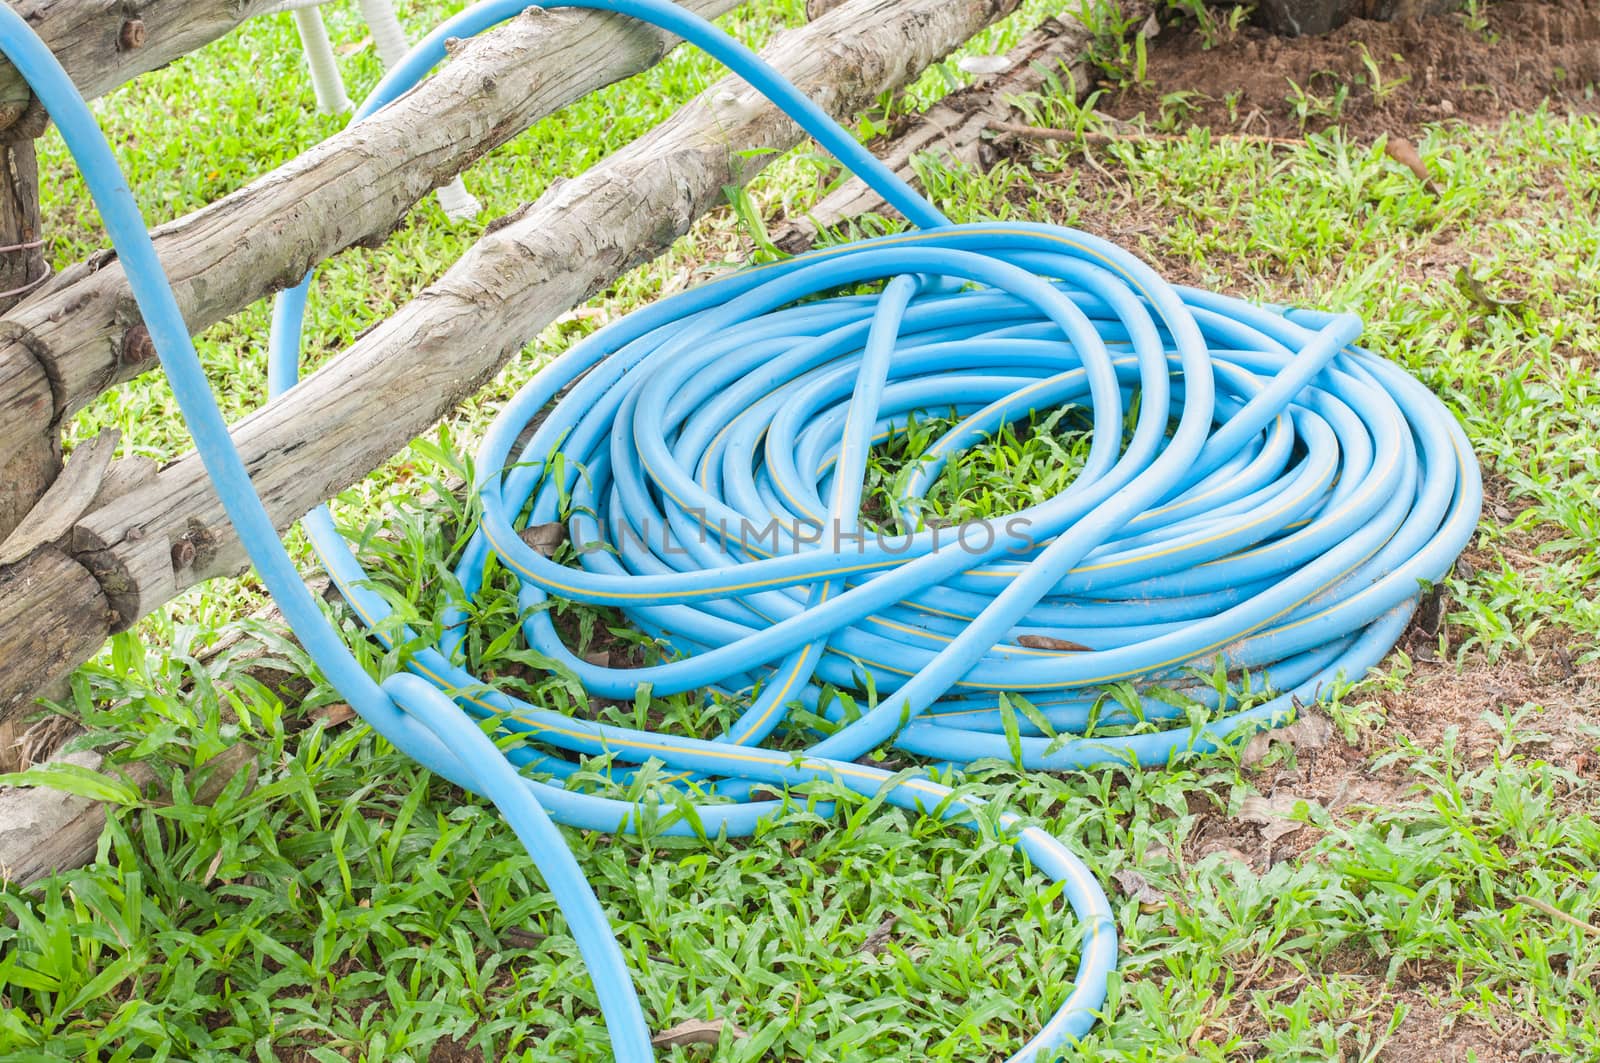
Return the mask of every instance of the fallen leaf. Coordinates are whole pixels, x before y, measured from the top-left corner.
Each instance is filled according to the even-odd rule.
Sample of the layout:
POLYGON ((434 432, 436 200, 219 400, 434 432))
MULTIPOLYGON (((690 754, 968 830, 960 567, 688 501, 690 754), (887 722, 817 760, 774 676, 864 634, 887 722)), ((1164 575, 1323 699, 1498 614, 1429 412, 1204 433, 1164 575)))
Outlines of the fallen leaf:
POLYGON ((314 719, 323 722, 325 730, 332 730, 345 724, 356 718, 356 713, 350 705, 342 702, 335 702, 323 706, 314 713, 314 719))
POLYGON ((1260 763, 1269 753, 1275 741, 1275 732, 1269 731, 1259 731, 1250 738, 1241 753, 1241 764, 1246 767, 1253 767, 1260 763))
POLYGON ((202 886, 208 886, 215 877, 220 867, 224 854, 220 845, 208 866, 202 880, 202 886))
POLYGON ((1571 679, 1576 673, 1571 649, 1557 644, 1551 651, 1547 660, 1553 665, 1558 677, 1562 679, 1571 679))
POLYGON ((1113 878, 1124 895, 1140 904, 1141 908, 1147 912, 1157 910, 1165 906, 1166 896, 1151 885, 1141 872, 1132 868, 1125 868, 1113 873, 1113 878))
POLYGON ((1270 842, 1297 832, 1305 825, 1302 821, 1292 818, 1297 807, 1303 804, 1309 807, 1315 803, 1283 791, 1268 798, 1258 795, 1247 796, 1242 804, 1237 818, 1244 822, 1257 825, 1264 840, 1270 842))
POLYGON ((891 913, 885 917, 875 929, 864 940, 861 951, 869 955, 876 955, 882 952, 886 946, 898 921, 897 916, 891 913))
POLYGON ((566 526, 559 522, 549 522, 528 526, 520 531, 519 535, 523 542, 542 555, 548 558, 553 556, 560 545, 566 541, 566 526))
POLYGON ((736 1038, 743 1039, 749 1036, 744 1030, 727 1020, 717 1018, 708 1020, 690 1020, 676 1025, 655 1035, 651 1040, 652 1046, 666 1048, 697 1044, 713 1045, 718 1043, 725 1028, 736 1038))
POLYGON ((1257 732, 1247 743, 1241 754, 1241 765, 1252 768, 1266 757, 1274 743, 1282 743, 1298 750, 1318 751, 1327 747, 1333 735, 1333 723, 1323 714, 1306 709, 1302 709, 1294 722, 1282 728, 1257 732))
POLYGON ((1428 171, 1415 146, 1405 138, 1391 136, 1386 140, 1385 149, 1387 154, 1396 161, 1405 166, 1432 192, 1438 192, 1428 171))
POLYGON ((602 323, 607 319, 607 313, 603 308, 584 306, 570 310, 556 318, 555 324, 564 324, 583 321, 602 323))
POLYGON ((1330 718, 1319 712, 1302 709, 1297 717, 1296 721, 1285 728, 1280 729, 1285 737, 1295 745, 1297 749, 1314 750, 1322 750, 1328 746, 1334 735, 1334 727, 1330 718))
POLYGON ((1092 652, 1091 648, 1076 642, 1047 636, 1033 635, 1021 635, 1016 640, 1018 645, 1028 648, 1068 652, 1092 652))
POLYGON ((1430 636, 1436 636, 1440 631, 1446 610, 1445 585, 1441 583, 1434 583, 1420 600, 1416 615, 1416 624, 1421 631, 1430 636))
POLYGON ((338 46, 335 50, 338 55, 346 57, 360 53, 372 46, 372 40, 369 36, 357 42, 347 42, 338 46))

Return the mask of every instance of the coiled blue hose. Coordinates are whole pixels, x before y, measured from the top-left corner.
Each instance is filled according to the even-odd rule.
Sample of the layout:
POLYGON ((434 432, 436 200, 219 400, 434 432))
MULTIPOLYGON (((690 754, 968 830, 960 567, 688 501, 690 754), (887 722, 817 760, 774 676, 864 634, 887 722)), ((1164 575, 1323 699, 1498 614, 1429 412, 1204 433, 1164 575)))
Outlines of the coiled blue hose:
MULTIPOLYGON (((1405 627, 1423 582, 1440 578, 1472 535, 1482 485, 1466 438, 1446 409, 1406 372, 1353 346, 1362 328, 1355 316, 1274 309, 1167 284, 1128 253, 1082 232, 1029 224, 953 225, 747 49, 666 0, 551 0, 640 17, 698 44, 766 94, 919 228, 738 273, 638 311, 571 348, 513 398, 488 432, 477 462, 483 519, 456 571, 467 600, 482 587, 491 555, 520 578, 525 639, 603 697, 719 690, 749 705, 717 742, 601 725, 542 709, 485 685, 463 668, 464 605, 442 618, 446 636, 381 685, 361 668, 299 579, 233 447, 139 213, 100 131, 65 73, 20 17, 0 4, 0 44, 60 126, 97 202, 208 472, 260 575, 317 665, 371 726, 430 769, 497 804, 547 879, 590 966, 618 1060, 652 1059, 649 1031, 609 924, 553 821, 600 831, 629 830, 636 805, 559 785, 586 755, 668 765, 706 832, 745 835, 784 806, 753 792, 825 780, 978 828, 979 803, 930 780, 853 763, 886 743, 947 766, 995 756, 1037 769, 1166 763, 1292 716, 1295 704, 1378 663, 1405 627), (888 536, 859 522, 869 451, 920 410, 956 408, 963 418, 930 449, 898 499, 902 526, 918 529, 918 503, 944 464, 1003 426, 1067 404, 1091 411, 1094 431, 1083 470, 1062 494, 1008 517, 888 536), (667 662, 635 670, 593 666, 561 644, 544 605, 551 596, 619 608, 667 649, 667 662), (1210 723, 1108 737, 1090 734, 1098 686, 1118 680, 1178 688, 1211 706, 1210 723), (797 704, 827 716, 834 729, 802 753, 761 746, 797 704), (1253 706, 1184 678, 1218 658, 1276 695, 1253 706), (580 548, 578 567, 553 562, 520 541, 518 526, 560 519, 580 548), (825 684, 876 691, 876 704, 852 720, 822 694, 825 684), (1044 716, 1011 736, 996 691, 1025 696, 1044 716), (477 722, 488 717, 536 742, 503 754, 477 722), (526 426, 555 399, 554 408, 518 451, 526 426), (1123 444, 1124 414, 1137 402, 1131 437, 1123 444), (875 295, 837 294, 882 281, 875 295)), ((1013 1060, 1049 1058, 1093 1027, 1117 953, 1112 912, 1092 873, 1057 839, 1007 813, 997 821, 1070 902, 1083 928, 1076 988, 1013 1060)), ((447 38, 473 36, 525 9, 527 0, 486 0, 438 27, 364 102, 358 122, 409 89, 444 57, 447 38)), ((391 616, 323 507, 305 519, 313 543, 348 602, 370 627, 391 616)), ((268 359, 274 396, 295 382, 309 279, 279 298, 268 359)), ((1144 696, 1142 712, 1112 711, 1097 726, 1187 718, 1170 697, 1144 696)))

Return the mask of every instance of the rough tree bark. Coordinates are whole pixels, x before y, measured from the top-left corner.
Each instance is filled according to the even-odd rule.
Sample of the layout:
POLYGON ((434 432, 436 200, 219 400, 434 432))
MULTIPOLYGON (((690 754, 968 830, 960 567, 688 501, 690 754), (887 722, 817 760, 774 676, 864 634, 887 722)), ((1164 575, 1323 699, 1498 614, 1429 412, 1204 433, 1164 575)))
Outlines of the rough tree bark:
MULTIPOLYGON (((0 789, 0 880, 24 888, 56 871, 81 866, 94 858, 107 815, 106 805, 98 801, 55 790, 38 788, 30 789, 0 789)), ((55 762, 100 771, 104 758, 100 753, 81 751, 55 758, 55 762)), ((141 784, 148 781, 148 773, 139 770, 135 781, 141 784)))
MULTIPOLYGON (((55 872, 83 865, 95 858, 107 815, 105 803, 49 789, 22 789, 0 789, 0 879, 24 888, 55 872)), ((242 774, 246 792, 255 785, 258 751, 246 742, 228 747, 188 774, 187 783, 192 803, 203 806, 214 804, 231 782, 242 774)), ((83 750, 50 758, 55 764, 70 764, 115 775, 136 791, 152 792, 152 801, 170 800, 151 766, 138 761, 108 769, 101 753, 83 750)))
POLYGON ((36 151, 33 139, 26 138, 0 143, 0 314, 14 306, 45 273, 46 267, 39 213, 39 183, 36 151))
MULTIPOLYGON (((280 528, 367 473, 475 390, 544 326, 630 268, 660 253, 723 197, 725 186, 750 179, 769 158, 801 140, 798 129, 739 80, 728 79, 713 87, 649 134, 585 174, 557 186, 480 240, 441 280, 302 384, 238 424, 234 434, 269 511, 280 528)), ((102 595, 81 592, 71 600, 71 664, 88 658, 106 637, 200 580, 241 570, 245 558, 195 455, 191 454, 160 471, 154 481, 87 515, 70 536, 71 553, 94 574, 102 595)), ((832 114, 849 114, 904 83, 990 22, 1014 9, 1013 0, 855 0, 811 25, 782 35, 767 56, 832 114)), ((5 677, 0 689, 0 715, 57 673, 14 653, 29 675, 5 677)), ((36 633, 28 621, 0 628, 0 653, 26 645, 36 633)))
MULTIPOLYGON (((382 240, 418 201, 492 149, 583 95, 651 67, 677 42, 672 37, 620 16, 566 10, 526 16, 467 45, 426 84, 360 126, 347 129, 226 198, 156 230, 156 244, 190 329, 196 332, 299 280, 311 266, 355 244, 382 240)), ((83 407, 109 386, 154 368, 154 352, 118 261, 100 256, 66 270, 0 321, 0 454, 8 453, 83 407)), ((688 0, 686 6, 710 17, 733 9, 743 0, 688 0)))
MULTIPOLYGON (((0 313, 10 309, 45 278, 48 269, 44 252, 39 209, 39 185, 36 149, 29 130, 13 130, 13 138, 0 133, 0 313)), ((0 541, 7 536, 52 481, 60 464, 56 432, 37 431, 23 438, 0 462, 0 541)))

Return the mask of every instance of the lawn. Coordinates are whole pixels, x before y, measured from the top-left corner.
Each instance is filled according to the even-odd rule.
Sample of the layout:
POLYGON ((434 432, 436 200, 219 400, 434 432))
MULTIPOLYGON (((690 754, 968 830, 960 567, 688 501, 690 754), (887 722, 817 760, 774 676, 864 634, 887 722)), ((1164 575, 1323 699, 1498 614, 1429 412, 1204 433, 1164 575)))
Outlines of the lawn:
MULTIPOLYGON (((1425 121, 1412 133, 1432 186, 1333 113, 1301 114, 1305 135, 1279 144, 1188 125, 1184 106, 1150 108, 1164 136, 1136 136, 1061 90, 1028 104, 1038 122, 1112 131, 1108 148, 1025 142, 985 172, 927 168, 927 185, 953 219, 1024 218, 1081 227, 1129 246, 1174 279, 1256 299, 1360 313, 1370 348, 1410 369, 1456 411, 1480 458, 1489 495, 1478 537, 1385 665, 1270 742, 1170 769, 1025 774, 997 762, 962 779, 1072 844, 1112 894, 1123 944, 1106 1019, 1071 1059, 1600 1059, 1599 653, 1600 482, 1600 122, 1581 110, 1546 105, 1483 122, 1425 121)), ((610 1058, 591 983, 544 884, 494 809, 429 775, 349 716, 246 579, 199 588, 113 643, 73 678, 72 710, 117 762, 145 761, 159 778, 151 793, 120 790, 94 866, 57 875, 32 891, 0 886, 0 1059, 599 1060, 610 1058)), ((836 821, 815 815, 812 792, 751 840, 566 835, 618 930, 652 1025, 728 1019, 719 1044, 664 1049, 672 1060, 999 1060, 1022 1043, 1066 993, 1076 958, 1075 928, 1004 842, 849 798, 836 821)), ((190 211, 300 152, 341 123, 316 113, 287 15, 264 19, 96 104, 152 224, 190 211)), ((739 210, 720 210, 674 248, 544 334, 455 418, 338 500, 337 512, 387 581, 423 595, 442 594, 457 480, 495 408, 553 354, 600 323, 753 255, 752 220, 802 211, 828 183, 827 165, 804 150, 774 165, 739 210)), ((487 208, 481 220, 452 226, 430 200, 379 249, 349 251, 324 269, 311 316, 312 362, 335 352, 438 276, 490 222, 649 127, 716 76, 712 63, 680 51, 659 68, 571 107, 498 151, 467 177, 487 208)), ((1003 512, 1071 474, 1081 438, 1059 423, 971 451, 941 497, 952 510, 1003 512)), ((78 417, 74 440, 116 425, 126 452, 169 458, 188 446, 169 391, 157 373, 123 386, 78 417)), ((266 305, 205 332, 199 348, 231 418, 262 401, 266 305)), ((46 150, 47 229, 57 266, 101 245, 97 223, 58 142, 46 150)), ((803 16, 800 0, 756 0, 724 24, 755 44, 803 16)), ((864 138, 963 81, 949 63, 860 125, 864 138)), ((681 698, 604 710, 697 731, 717 725, 681 698)), ((1143 76, 1107 26, 1108 109, 1143 76)), ((973 48, 993 52, 1063 3, 1032 0, 973 48)), ((376 55, 362 47, 343 58, 353 94, 376 81, 376 55)), ((529 688, 552 706, 576 696, 562 678, 532 675, 529 688)), ((335 42, 361 42, 351 4, 329 10, 335 42)), ((406 4, 414 33, 460 4, 406 4)), ((586 638, 615 619, 574 608, 571 628, 586 638)))

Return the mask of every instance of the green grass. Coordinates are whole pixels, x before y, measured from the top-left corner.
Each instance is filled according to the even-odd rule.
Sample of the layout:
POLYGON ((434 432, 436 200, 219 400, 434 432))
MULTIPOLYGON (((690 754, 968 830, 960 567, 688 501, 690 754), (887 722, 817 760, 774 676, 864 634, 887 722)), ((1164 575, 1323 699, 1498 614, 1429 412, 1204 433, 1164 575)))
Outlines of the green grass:
MULTIPOLYGON (((927 184, 953 218, 1024 217, 1080 225, 1130 245, 1177 279, 1261 298, 1361 312, 1373 347, 1412 370, 1458 411, 1484 464, 1490 501, 1466 571, 1449 579, 1446 623, 1329 708, 1339 733, 1322 751, 1278 749, 1250 768, 1229 757, 1177 770, 1020 775, 997 763, 965 780, 1073 843, 1112 890, 1125 943, 1108 1019, 1083 1047, 1085 1059, 1432 1059, 1415 1034, 1452 1020, 1455 1046, 1487 1059, 1498 1040, 1561 1058, 1600 1059, 1597 952, 1583 931, 1514 899, 1526 895, 1594 924, 1599 919, 1594 703, 1600 406, 1596 401, 1600 122, 1539 111, 1494 129, 1436 127, 1418 142, 1441 186, 1434 197, 1376 147, 1324 133, 1291 150, 1191 137, 1116 146, 1098 172, 1075 155, 1042 153, 976 173, 927 167, 927 184), (1303 797, 1305 826, 1274 847, 1238 818, 1256 793, 1303 797), (1163 900, 1145 906, 1116 892, 1114 874, 1137 867, 1163 900), (1516 308, 1486 309, 1454 282, 1461 266, 1516 308), (1549 663, 1569 651, 1576 677, 1549 663)), ((94 866, 58 875, 34 892, 0 887, 0 1059, 425 1059, 446 1047, 526 1060, 608 1058, 590 982, 540 877, 493 810, 422 771, 358 723, 327 724, 336 696, 277 625, 241 619, 261 598, 250 580, 210 585, 120 638, 74 677, 74 705, 96 746, 155 769, 160 797, 102 783, 117 802, 94 866), (240 743, 253 759, 209 804, 195 799, 207 764, 240 743), (244 632, 243 643, 214 655, 218 638, 244 632)), ((752 1037, 666 1053, 678 1060, 989 1060, 1016 1046, 1064 993, 1075 961, 1074 927, 1001 841, 847 799, 843 822, 823 822, 808 803, 835 793, 796 793, 791 814, 744 842, 566 833, 614 920, 653 1025, 726 1016, 752 1037), (861 947, 893 915, 882 952, 861 947)), ((96 105, 155 223, 240 186, 338 126, 314 115, 287 17, 271 18, 96 105)), ((344 254, 324 271, 311 329, 315 363, 435 279, 492 218, 643 130, 715 75, 704 60, 682 53, 657 70, 555 116, 484 162, 468 182, 491 205, 483 221, 451 227, 429 202, 382 249, 344 254)), ((446 487, 499 401, 592 322, 555 325, 452 421, 340 498, 339 512, 396 595, 431 604, 450 592, 440 570, 463 516, 446 487)), ((1082 443, 1071 420, 1017 426, 941 478, 930 500, 946 515, 1010 509, 1070 475, 1082 443)), ((751 255, 747 228, 728 210, 593 303, 613 318, 696 274, 751 255)), ((74 438, 117 424, 128 451, 170 458, 188 445, 164 383, 153 374, 120 389, 79 418, 74 438)), ((232 417, 261 401, 266 310, 258 306, 205 333, 200 350, 232 417)), ((100 236, 58 147, 47 155, 50 229, 61 264, 97 247, 100 236)), ((579 695, 523 651, 479 641, 470 656, 545 705, 570 708, 579 695)), ((812 201, 828 171, 800 152, 755 185, 751 207, 769 218, 812 201)), ((609 718, 711 734, 730 709, 676 698, 604 707, 609 718)), ((766 0, 728 24, 751 41, 798 17, 798 0, 766 0)), ((887 485, 938 432, 932 420, 874 470, 887 485)), ((370 49, 345 61, 355 93, 377 76, 370 49)), ((573 608, 568 619, 584 639, 616 618, 573 608)), ((918 84, 922 101, 959 80, 949 66, 918 84)), ((392 671, 399 657, 357 640, 374 671, 392 671)), ((358 37, 343 6, 332 8, 335 39, 358 37)), ((449 6, 417 3, 408 11, 418 29, 449 6)), ((1040 113, 1072 116, 1060 99, 1039 102, 1040 113)), ((511 609, 491 592, 482 612, 511 609)))

